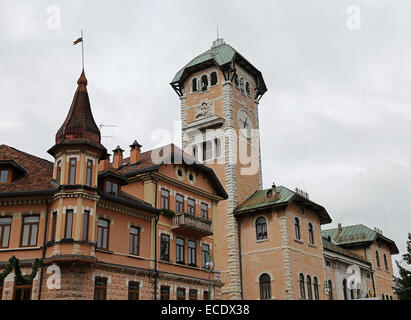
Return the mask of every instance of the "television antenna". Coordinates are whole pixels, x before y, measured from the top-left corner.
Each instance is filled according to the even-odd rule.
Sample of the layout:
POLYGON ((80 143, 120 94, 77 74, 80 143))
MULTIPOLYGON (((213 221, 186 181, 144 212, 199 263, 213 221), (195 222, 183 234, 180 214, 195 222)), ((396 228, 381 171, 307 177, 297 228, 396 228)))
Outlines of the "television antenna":
MULTIPOLYGON (((103 127, 118 127, 117 125, 105 124, 102 123, 99 125, 99 129, 101 133, 102 126, 103 127)), ((100 137, 104 138, 102 137, 107 138, 113 138, 113 135, 107 136, 103 136, 103 135, 100 137)))

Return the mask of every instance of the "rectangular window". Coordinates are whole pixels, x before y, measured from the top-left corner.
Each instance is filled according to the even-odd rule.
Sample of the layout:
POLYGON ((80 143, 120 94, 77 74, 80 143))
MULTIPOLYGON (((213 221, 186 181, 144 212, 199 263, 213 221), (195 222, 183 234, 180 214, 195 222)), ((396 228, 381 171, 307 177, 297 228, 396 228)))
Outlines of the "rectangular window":
POLYGON ((201 216, 206 219, 208 219, 208 205, 204 203, 201 203, 201 216))
POLYGON ((90 211, 86 210, 84 212, 83 218, 83 222, 82 239, 83 241, 87 241, 88 240, 88 236, 89 222, 90 211))
POLYGON ((192 154, 196 161, 198 160, 198 149, 197 145, 193 145, 192 150, 192 154))
POLYGON ((176 194, 176 213, 183 213, 184 211, 184 197, 182 195, 178 194, 176 194))
POLYGON ((72 237, 73 219, 73 210, 69 209, 70 210, 66 210, 66 217, 65 234, 65 239, 71 239, 72 237))
POLYGON ((52 213, 52 225, 51 240, 54 241, 56 240, 56 235, 57 219, 57 211, 56 211, 52 213))
POLYGON ((205 141, 207 142, 203 142, 203 161, 209 160, 212 159, 213 155, 213 150, 212 141, 205 141))
POLYGON ((165 234, 161 234, 160 251, 160 260, 165 261, 170 261, 170 236, 165 234))
POLYGON ((176 262, 179 263, 184 263, 184 239, 180 238, 176 238, 176 262))
POLYGON ((89 186, 91 186, 92 176, 93 161, 89 159, 87 161, 87 167, 86 180, 86 184, 89 186))
POLYGON ((8 172, 10 171, 6 170, 0 170, 0 183, 7 183, 8 179, 8 172))
POLYGON ((189 198, 187 202, 187 210, 188 214, 195 215, 195 200, 189 198))
POLYGON ((62 163, 60 159, 57 163, 57 169, 56 180, 58 184, 61 184, 61 171, 62 163))
POLYGON ((104 249, 108 249, 109 233, 109 226, 110 222, 108 220, 102 219, 98 219, 97 241, 97 248, 104 249))
POLYGON ((185 288, 177 288, 177 300, 184 300, 186 299, 185 294, 185 288))
POLYGON ((205 270, 207 268, 206 263, 208 262, 209 256, 209 245, 207 244, 203 244, 201 245, 202 249, 202 266, 205 270))
POLYGON ((203 299, 205 300, 209 300, 209 292, 208 291, 204 291, 203 294, 203 299))
POLYGON ((95 279, 94 299, 95 300, 106 300, 107 288, 107 278, 97 277, 95 279))
POLYGON ((197 290, 194 289, 190 289, 189 292, 189 300, 197 300, 197 290))
POLYGON ((221 155, 221 140, 220 138, 216 138, 215 141, 215 158, 219 158, 221 155))
POLYGON ((192 266, 196 266, 196 242, 194 241, 189 240, 188 243, 188 264, 192 266))
POLYGON ((160 300, 170 300, 170 287, 166 286, 161 286, 160 289, 160 300))
POLYGON ((170 193, 169 191, 165 189, 161 189, 161 209, 169 209, 170 197, 170 193))
POLYGON ((128 300, 139 300, 139 283, 137 282, 132 281, 130 282, 129 283, 128 300))
POLYGON ((73 158, 69 160, 69 184, 73 185, 74 183, 75 185, 76 171, 76 166, 77 160, 74 158, 73 158))
POLYGON ((139 239, 140 229, 136 227, 130 227, 130 237, 129 242, 130 250, 130 254, 137 255, 139 255, 139 239))
POLYGON ((23 219, 22 232, 21 243, 21 247, 28 247, 35 246, 37 245, 37 241, 39 222, 39 216, 25 216, 23 219))
POLYGON ((16 285, 14 291, 14 299, 12 300, 31 300, 32 284, 28 285, 16 285))
POLYGON ((1 217, 0 220, 0 247, 3 248, 8 248, 9 246, 10 231, 11 229, 12 217, 1 217))

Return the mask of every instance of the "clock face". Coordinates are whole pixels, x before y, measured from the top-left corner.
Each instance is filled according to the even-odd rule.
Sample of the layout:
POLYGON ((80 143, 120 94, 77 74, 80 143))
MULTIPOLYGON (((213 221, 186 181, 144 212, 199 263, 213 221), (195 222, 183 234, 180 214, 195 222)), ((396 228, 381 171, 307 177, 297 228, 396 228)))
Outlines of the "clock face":
POLYGON ((241 109, 242 110, 239 110, 237 114, 237 118, 239 130, 246 138, 251 138, 252 134, 252 122, 250 117, 246 111, 241 109))

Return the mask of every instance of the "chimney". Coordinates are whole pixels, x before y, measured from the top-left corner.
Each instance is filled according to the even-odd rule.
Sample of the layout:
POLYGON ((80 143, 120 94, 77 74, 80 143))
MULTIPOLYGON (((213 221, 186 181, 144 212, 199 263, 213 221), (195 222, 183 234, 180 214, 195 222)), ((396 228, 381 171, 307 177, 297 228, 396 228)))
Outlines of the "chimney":
POLYGON ((105 158, 101 159, 98 165, 98 170, 99 172, 102 171, 109 169, 110 165, 110 154, 107 153, 104 157, 105 158))
POLYGON ((272 185, 272 193, 275 194, 276 190, 276 186, 274 181, 272 185))
POLYGON ((117 146, 117 148, 113 150, 114 155, 113 158, 113 167, 116 169, 123 165, 123 153, 125 151, 121 149, 120 146, 117 146))
POLYGON ((130 146, 130 165, 132 165, 140 161, 141 159, 141 147, 142 147, 135 139, 134 141, 130 146))
POLYGON ((340 230, 342 230, 342 224, 340 223, 338 223, 338 230, 342 231, 340 230))

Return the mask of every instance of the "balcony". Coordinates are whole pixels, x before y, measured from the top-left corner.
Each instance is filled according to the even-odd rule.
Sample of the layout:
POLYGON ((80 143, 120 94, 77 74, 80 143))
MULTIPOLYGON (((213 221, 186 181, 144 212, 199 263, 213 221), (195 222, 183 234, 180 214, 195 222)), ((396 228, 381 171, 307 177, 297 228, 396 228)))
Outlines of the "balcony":
POLYGON ((199 237, 213 235, 212 228, 212 220, 193 215, 185 213, 177 213, 173 218, 172 225, 171 229, 175 232, 183 234, 189 236, 197 236, 199 237))

